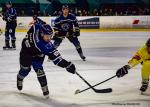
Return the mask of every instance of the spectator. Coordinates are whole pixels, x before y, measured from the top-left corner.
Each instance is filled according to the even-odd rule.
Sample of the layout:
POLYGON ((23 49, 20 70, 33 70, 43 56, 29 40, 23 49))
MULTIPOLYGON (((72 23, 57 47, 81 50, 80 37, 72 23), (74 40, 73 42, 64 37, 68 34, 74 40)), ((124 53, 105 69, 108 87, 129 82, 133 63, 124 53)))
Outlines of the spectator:
POLYGON ((94 8, 93 13, 94 16, 98 16, 99 14, 97 9, 95 9, 94 8))
POLYGON ((109 9, 108 14, 110 16, 114 15, 113 14, 113 10, 111 9, 109 9))
POLYGON ((99 16, 103 16, 103 12, 100 8, 99 12, 99 16))
POLYGON ((21 10, 21 16, 25 16, 25 14, 24 10, 21 10))
POLYGON ((150 15, 150 9, 149 8, 145 8, 145 12, 144 15, 150 15))

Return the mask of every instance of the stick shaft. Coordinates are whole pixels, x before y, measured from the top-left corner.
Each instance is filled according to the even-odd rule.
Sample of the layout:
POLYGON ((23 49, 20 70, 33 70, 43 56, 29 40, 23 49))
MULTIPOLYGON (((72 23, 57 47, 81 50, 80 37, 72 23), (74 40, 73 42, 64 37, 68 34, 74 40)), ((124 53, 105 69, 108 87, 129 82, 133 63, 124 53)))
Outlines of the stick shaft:
POLYGON ((76 73, 85 83, 95 91, 95 90, 90 83, 88 83, 77 71, 76 73))
POLYGON ((95 87, 110 80, 116 77, 116 75, 113 76, 101 82, 87 88, 82 90, 79 92, 77 93, 81 93, 85 91, 95 87))

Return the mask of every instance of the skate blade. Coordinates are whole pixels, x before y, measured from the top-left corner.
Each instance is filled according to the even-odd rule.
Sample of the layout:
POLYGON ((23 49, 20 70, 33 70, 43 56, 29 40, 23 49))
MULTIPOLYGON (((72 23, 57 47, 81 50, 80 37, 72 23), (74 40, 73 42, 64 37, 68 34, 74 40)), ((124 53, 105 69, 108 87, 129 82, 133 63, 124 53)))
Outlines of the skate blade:
POLYGON ((146 96, 150 96, 150 93, 142 92, 141 91, 141 95, 146 96))
POLYGON ((47 95, 43 96, 47 99, 49 99, 49 95, 47 95))
POLYGON ((86 59, 81 59, 84 61, 86 61, 86 59))
POLYGON ((2 49, 7 51, 8 49, 8 51, 11 50, 16 50, 16 48, 4 48, 2 49))
POLYGON ((86 61, 86 58, 80 58, 84 61, 86 61))

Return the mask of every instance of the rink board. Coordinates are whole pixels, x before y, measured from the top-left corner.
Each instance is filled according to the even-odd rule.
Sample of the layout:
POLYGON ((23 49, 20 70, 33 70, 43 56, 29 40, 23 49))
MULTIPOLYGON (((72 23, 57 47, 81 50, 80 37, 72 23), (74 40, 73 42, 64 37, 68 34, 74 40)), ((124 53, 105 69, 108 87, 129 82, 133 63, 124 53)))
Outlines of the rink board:
MULTIPOLYGON (((83 16, 79 17, 77 17, 79 25, 82 30, 80 31, 89 32, 97 32, 102 31, 100 32, 111 31, 150 31, 150 16, 87 16, 85 17, 83 16)), ((18 17, 17 20, 17 26, 16 31, 19 32, 26 32, 30 27, 29 23, 33 21, 32 17, 18 17)), ((55 17, 39 17, 47 23, 51 25, 53 28, 54 24, 54 20, 57 18, 55 17)), ((6 22, 3 21, 1 17, 0 18, 0 29, 4 31, 6 22)))

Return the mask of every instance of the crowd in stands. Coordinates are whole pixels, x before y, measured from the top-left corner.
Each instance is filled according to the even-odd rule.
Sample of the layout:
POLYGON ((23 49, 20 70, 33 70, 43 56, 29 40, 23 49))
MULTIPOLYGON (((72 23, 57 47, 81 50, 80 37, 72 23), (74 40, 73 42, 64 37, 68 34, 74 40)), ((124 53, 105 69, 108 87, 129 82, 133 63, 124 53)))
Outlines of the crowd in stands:
MULTIPOLYGON (((100 9, 94 9, 91 11, 83 9, 78 8, 72 9, 70 9, 71 12, 78 16, 123 16, 138 15, 150 15, 150 9, 149 7, 145 7, 146 8, 129 9, 131 8, 121 9, 106 8, 100 9)), ((52 16, 56 16, 61 14, 61 10, 57 11, 56 9, 52 15, 52 16)))
MULTIPOLYGON (((82 8, 78 8, 70 9, 70 12, 76 15, 77 16, 123 16, 138 15, 150 15, 150 6, 146 6, 148 7, 139 7, 133 8, 135 7, 121 8, 123 7, 118 8, 114 7, 115 8, 111 7, 106 7, 99 9, 88 10, 83 8, 82 10, 82 8)), ((28 12, 22 9, 18 9, 16 8, 18 16, 31 16, 35 14, 39 16, 57 16, 61 14, 63 12, 60 10, 56 10, 51 13, 51 14, 47 12, 43 11, 42 13, 41 11, 34 9, 30 9, 30 11, 28 12)))
POLYGON ((43 11, 43 12, 32 9, 30 12, 27 12, 23 10, 17 10, 17 15, 20 16, 31 16, 35 15, 42 16, 52 16, 47 12, 43 11))

